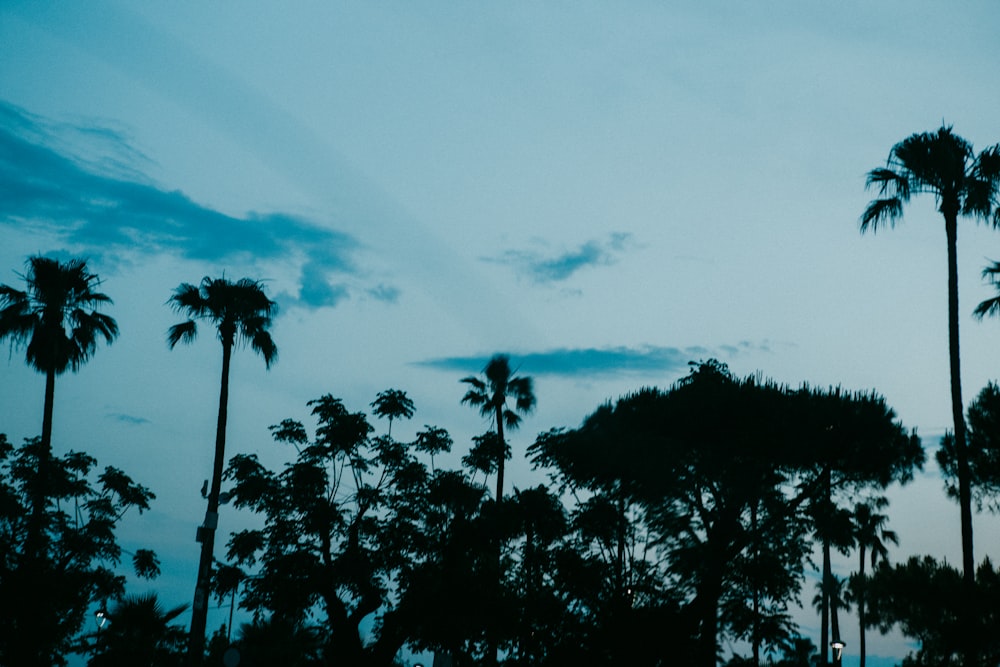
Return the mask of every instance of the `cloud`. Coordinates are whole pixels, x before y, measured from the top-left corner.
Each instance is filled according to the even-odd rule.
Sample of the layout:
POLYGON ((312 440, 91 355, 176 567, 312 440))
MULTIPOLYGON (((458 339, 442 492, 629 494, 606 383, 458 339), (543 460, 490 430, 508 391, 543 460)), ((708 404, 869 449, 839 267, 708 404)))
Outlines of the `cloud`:
MULTIPOLYGON (((766 345, 760 347, 744 341, 735 346, 721 346, 717 348, 694 346, 685 348, 654 346, 596 348, 563 348, 546 351, 511 354, 512 362, 527 375, 538 376, 587 377, 617 375, 658 375, 685 372, 690 362, 717 357, 730 357, 738 352, 746 352, 754 349, 767 351, 766 345)), ((448 357, 417 362, 422 366, 461 373, 475 373, 480 371, 489 360, 491 355, 478 356, 448 357)))
POLYGON ((92 256, 126 252, 150 254, 169 253, 190 260, 218 263, 254 260, 300 263, 301 284, 299 294, 286 296, 295 304, 313 308, 336 305, 349 291, 343 279, 361 274, 354 258, 361 246, 354 237, 290 213, 250 213, 242 217, 232 216, 194 202, 180 191, 166 191, 149 182, 134 165, 144 158, 132 148, 124 134, 109 127, 57 125, 0 100, 0 225, 14 225, 47 231, 92 256), (96 150, 97 159, 89 159, 79 151, 96 150), (97 149, 86 144, 97 142, 97 149))
POLYGON ((574 250, 547 257, 536 251, 508 250, 498 257, 482 259, 486 261, 510 266, 527 275, 533 282, 541 284, 565 281, 580 270, 588 267, 612 265, 618 261, 618 257, 626 248, 631 239, 631 235, 626 233, 612 233, 605 241, 589 240, 574 250))
POLYGON ((133 425, 142 425, 152 423, 148 419, 122 413, 110 413, 105 416, 111 419, 123 423, 133 425))

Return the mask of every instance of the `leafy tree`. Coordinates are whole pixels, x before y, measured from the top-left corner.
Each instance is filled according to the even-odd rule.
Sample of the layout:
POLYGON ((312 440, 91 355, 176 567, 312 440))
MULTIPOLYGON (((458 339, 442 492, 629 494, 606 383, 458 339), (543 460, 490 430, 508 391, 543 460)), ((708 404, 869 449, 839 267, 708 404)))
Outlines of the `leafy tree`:
POLYGON ((233 348, 240 344, 246 344, 263 358, 268 369, 277 357, 277 348, 269 331, 277 305, 268 298, 259 282, 246 278, 233 282, 226 279, 205 277, 199 286, 183 283, 175 291, 168 302, 175 311, 186 315, 190 318, 169 328, 167 342, 171 349, 181 342, 191 343, 197 336, 197 320, 206 320, 214 326, 222 346, 222 366, 214 461, 205 520, 197 534, 202 545, 192 611, 189 658, 194 665, 200 662, 204 643, 214 546, 225 454, 230 365, 233 348))
POLYGON ((496 554, 492 545, 497 523, 496 503, 490 500, 484 487, 473 484, 460 471, 438 470, 428 479, 425 493, 410 495, 420 524, 414 527, 417 537, 407 540, 412 547, 398 577, 397 603, 391 615, 403 630, 411 647, 449 655, 454 666, 481 665, 488 655, 487 630, 493 631, 501 619, 512 617, 505 606, 513 604, 508 596, 496 596, 496 554))
POLYGON ((323 665, 330 664, 322 659, 322 633, 318 627, 302 622, 292 622, 287 619, 271 617, 266 619, 260 619, 242 625, 235 646, 240 653, 240 667, 269 667, 280 664, 284 667, 319 667, 323 665))
POLYGON ((95 352, 100 337, 110 344, 118 335, 118 326, 113 318, 94 309, 112 303, 108 296, 96 290, 102 281, 89 270, 84 259, 72 259, 65 262, 35 255, 27 260, 28 271, 24 277, 27 291, 17 290, 7 285, 0 285, 0 340, 9 338, 14 346, 26 346, 26 362, 46 377, 41 443, 51 449, 51 440, 55 377, 67 370, 78 371, 95 352))
MULTIPOLYGON (((838 504, 840 498, 869 490, 882 490, 895 481, 904 483, 912 479, 913 468, 922 466, 924 455, 916 433, 907 435, 882 397, 870 392, 846 392, 839 388, 820 390, 804 387, 794 393, 786 422, 792 431, 808 434, 809 450, 803 450, 807 457, 798 462, 801 488, 812 489, 806 494, 807 508, 816 535, 822 544, 822 581, 832 577, 830 554, 833 547, 846 554, 854 546, 849 509, 838 504)), ((821 661, 828 662, 832 610, 828 602, 821 606, 821 661)))
MULTIPOLYGON (((125 579, 114 571, 123 555, 113 533, 129 508, 144 512, 155 495, 112 466, 96 472, 96 460, 82 452, 70 452, 56 459, 40 438, 29 439, 16 450, 0 433, 0 601, 0 664, 28 667, 48 667, 67 664, 64 656, 74 647, 73 638, 83 629, 90 607, 123 594, 125 579), (38 554, 28 547, 27 524, 36 516, 42 516, 45 551, 38 554), (46 475, 43 494, 37 493, 43 468, 46 475)), ((138 576, 151 576, 157 572, 155 556, 146 549, 135 553, 133 561, 138 576)))
POLYGON ((140 665, 152 667, 174 667, 180 663, 186 644, 187 633, 183 627, 170 624, 187 609, 187 605, 181 605, 168 610, 163 609, 155 593, 139 595, 128 595, 116 602, 106 614, 109 624, 94 636, 94 655, 88 663, 88 667, 116 667, 122 665, 140 665))
POLYGON ((793 390, 756 377, 734 378, 722 363, 711 361, 693 365, 691 373, 667 391, 645 389, 599 408, 576 430, 544 433, 529 450, 535 464, 553 468, 574 487, 595 492, 624 493, 637 504, 665 562, 665 583, 684 599, 680 626, 699 647, 693 664, 715 665, 720 637, 741 638, 779 647, 791 630, 785 610, 797 597, 808 547, 804 523, 818 503, 837 490, 866 484, 885 485, 895 479, 904 479, 923 458, 918 438, 907 436, 881 396, 833 391, 793 390))
MULTIPOLYGON (((351 413, 340 400, 328 395, 309 402, 318 424, 311 442, 303 425, 290 419, 270 428, 276 441, 296 444, 299 456, 278 473, 266 469, 255 455, 237 455, 231 460, 225 477, 233 481, 233 502, 237 508, 249 509, 263 518, 263 528, 235 533, 229 541, 228 557, 241 567, 254 568, 257 574, 246 579, 242 606, 252 612, 257 622, 267 618, 288 628, 300 628, 311 618, 321 619, 317 631, 326 655, 353 665, 389 665, 408 637, 408 627, 397 608, 396 583, 420 563, 426 546, 425 509, 433 484, 425 466, 410 452, 411 446, 385 438, 370 438, 372 429, 364 413, 351 413), (366 626, 374 618, 374 635, 366 639, 366 626)), ((438 432, 439 441, 447 440, 447 434, 438 432)))
POLYGON ((387 418, 390 422, 387 436, 391 438, 391 429, 393 420, 399 418, 410 419, 414 412, 414 404, 404 391, 395 389, 389 389, 378 393, 376 400, 371 405, 375 416, 381 418, 387 418))
POLYGON ((903 208, 913 194, 932 194, 945 223, 948 263, 948 316, 951 398, 960 504, 964 580, 970 588, 974 583, 973 537, 970 476, 960 370, 957 247, 957 222, 960 215, 990 222, 994 228, 1000 225, 1000 210, 997 199, 1000 182, 1000 144, 990 147, 975 156, 971 143, 953 133, 951 127, 941 127, 938 131, 913 134, 892 147, 885 167, 873 169, 868 174, 866 186, 878 188, 879 197, 871 202, 861 216, 860 229, 876 231, 886 225, 892 226, 903 217, 903 208))
POLYGON ((441 453, 450 452, 453 445, 453 441, 448 433, 445 429, 429 425, 425 425, 424 429, 416 434, 416 439, 414 443, 415 450, 419 452, 426 453, 430 456, 432 469, 434 468, 434 456, 441 453))
MULTIPOLYGON (((990 381, 980 392, 968 409, 970 470, 972 496, 980 508, 984 506, 995 512, 1000 510, 1000 502, 996 499, 1000 488, 1000 385, 990 381)), ((945 474, 948 494, 957 498, 957 460, 954 437, 949 433, 943 440, 937 454, 938 461, 945 474)))
POLYGON ((896 626, 920 647, 903 661, 905 667, 943 666, 956 667, 973 663, 996 666, 1000 660, 1000 613, 996 604, 1000 591, 1000 575, 987 558, 976 571, 976 583, 971 592, 964 584, 964 574, 952 567, 929 556, 914 557, 894 567, 882 562, 869 579, 867 599, 871 605, 866 622, 885 633, 896 626))
MULTIPOLYGON (((471 375, 460 381, 469 384, 469 389, 461 401, 479 409, 482 415, 494 419, 499 442, 505 446, 504 428, 516 429, 522 420, 520 414, 530 413, 534 408, 536 401, 530 377, 515 376, 508 355, 499 354, 492 357, 483 370, 484 380, 471 375), (512 399, 514 403, 514 408, 508 407, 507 402, 512 399)), ((497 489, 496 498, 498 502, 502 500, 504 481, 504 456, 497 458, 497 489)))

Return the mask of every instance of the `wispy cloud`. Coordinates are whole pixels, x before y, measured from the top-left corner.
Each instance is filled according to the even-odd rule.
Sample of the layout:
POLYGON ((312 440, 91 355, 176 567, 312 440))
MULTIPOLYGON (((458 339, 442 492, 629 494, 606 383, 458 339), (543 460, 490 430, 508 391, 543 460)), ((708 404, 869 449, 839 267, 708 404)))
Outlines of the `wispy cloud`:
POLYGON ((617 262, 619 257, 631 241, 631 235, 626 233, 614 233, 604 240, 589 240, 575 249, 552 255, 533 250, 509 250, 496 257, 485 257, 485 261, 511 266, 517 271, 528 276, 534 283, 552 283, 565 281, 580 270, 590 267, 611 265, 617 262))
MULTIPOLYGON (((219 263, 253 260, 289 263, 298 268, 300 285, 297 295, 284 294, 285 300, 308 307, 332 306, 350 294, 347 279, 361 275, 354 258, 361 246, 357 240, 349 235, 296 215, 278 212, 235 217, 194 202, 182 192, 164 190, 148 181, 137 166, 143 159, 123 134, 112 128, 58 125, 0 100, 0 225, 28 226, 55 233, 59 239, 92 256, 122 252, 154 254, 169 253, 186 259, 219 263), (97 142, 103 149, 95 160, 83 155, 87 142, 97 142)), ((390 293, 392 288, 381 287, 381 293, 390 293)))
POLYGON ((142 425, 152 423, 148 419, 122 413, 110 413, 106 415, 109 419, 131 425, 142 425))
MULTIPOLYGON (((756 350, 768 351, 767 343, 759 345, 744 341, 735 345, 720 346, 715 348, 695 346, 685 348, 654 346, 591 348, 563 348, 537 352, 511 353, 511 359, 526 375, 575 377, 588 376, 631 375, 660 375, 686 372, 689 362, 717 358, 729 358, 741 352, 756 350)), ((473 356, 449 357, 427 360, 417 363, 422 366, 461 373, 477 373, 489 362, 491 354, 473 356)))

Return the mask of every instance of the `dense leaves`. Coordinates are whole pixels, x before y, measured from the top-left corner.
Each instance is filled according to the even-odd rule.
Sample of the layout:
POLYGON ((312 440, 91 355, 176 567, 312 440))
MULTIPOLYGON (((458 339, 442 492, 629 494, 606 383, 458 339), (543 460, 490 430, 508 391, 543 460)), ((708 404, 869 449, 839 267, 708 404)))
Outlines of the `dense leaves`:
MULTIPOLYGON (((83 629, 89 607, 123 595, 125 578, 116 571, 123 555, 113 533, 128 509, 147 511, 154 494, 111 466, 98 473, 94 458, 74 451, 56 459, 37 437, 16 448, 0 433, 0 600, 0 665, 48 666, 65 664, 65 656, 74 645, 74 637, 83 629), (39 515, 43 517, 40 543, 28 545, 27 524, 39 515), (44 468, 47 476, 41 496, 35 491, 41 483, 39 471, 44 468)), ((156 558, 148 549, 135 553, 134 562, 139 577, 157 573, 156 558)))

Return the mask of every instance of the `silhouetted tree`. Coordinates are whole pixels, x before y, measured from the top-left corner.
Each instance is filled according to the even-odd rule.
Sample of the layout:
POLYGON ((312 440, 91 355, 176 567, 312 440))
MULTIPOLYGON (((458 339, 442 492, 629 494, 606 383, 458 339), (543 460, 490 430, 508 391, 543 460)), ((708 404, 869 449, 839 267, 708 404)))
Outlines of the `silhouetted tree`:
POLYGON ((372 403, 373 413, 376 417, 389 419, 389 426, 387 436, 391 438, 391 429, 393 420, 399 418, 410 419, 414 412, 414 404, 404 391, 395 389, 389 389, 378 393, 376 400, 372 403))
POLYGON ((437 454, 450 452, 453 445, 453 441, 448 433, 445 429, 429 425, 425 425, 424 430, 417 432, 413 447, 419 452, 426 453, 430 456, 432 471, 434 468, 434 456, 437 454))
POLYGON ((124 665, 140 665, 151 667, 175 667, 180 664, 186 646, 187 632, 182 626, 170 624, 187 609, 187 605, 181 605, 168 610, 163 609, 155 593, 128 595, 118 601, 106 612, 107 626, 94 635, 94 655, 88 662, 88 667, 118 667, 124 665))
POLYGON ((856 504, 852 517, 854 541, 859 553, 859 567, 856 576, 852 578, 853 597, 857 605, 859 624, 859 667, 865 667, 866 663, 866 585, 865 565, 867 552, 870 552, 871 567, 874 568, 880 560, 886 560, 888 555, 887 543, 898 544, 898 535, 885 527, 889 517, 877 511, 888 506, 888 500, 884 497, 879 497, 866 502, 856 504))
MULTIPOLYGON (((995 512, 1000 511, 1000 433, 1000 385, 990 381, 979 393, 968 409, 970 475, 972 482, 972 496, 980 507, 985 506, 995 512)), ((945 475, 948 494, 957 498, 957 461, 954 436, 947 434, 943 439, 937 454, 938 461, 945 475)))
MULTIPOLYGON (((522 420, 518 413, 524 414, 532 411, 536 403, 531 378, 516 376, 510 365, 509 356, 500 354, 492 357, 483 370, 484 380, 471 375, 460 381, 471 386, 461 401, 478 408, 483 416, 494 418, 498 438, 501 444, 506 445, 503 428, 516 429, 522 420), (508 399, 515 403, 513 409, 507 406, 508 399)), ((499 503, 502 499, 504 482, 504 457, 497 458, 497 488, 496 499, 499 503)))
POLYGON ((972 663, 990 665, 1000 664, 1000 614, 996 602, 1000 593, 1000 575, 987 558, 977 569, 975 586, 970 590, 964 583, 964 575, 954 568, 929 556, 913 556, 906 562, 893 567, 881 562, 868 581, 866 598, 870 606, 866 623, 885 633, 897 625, 905 636, 915 641, 920 648, 904 660, 903 664, 912 667, 959 667, 972 663))
MULTIPOLYGON (((659 554, 665 558, 665 583, 685 600, 677 628, 700 647, 692 664, 715 665, 720 637, 755 639, 773 646, 783 643, 791 629, 784 610, 797 597, 809 544, 804 522, 818 503, 838 489, 905 479, 923 458, 918 438, 906 434, 881 396, 791 389, 754 377, 741 380, 732 376, 725 365, 713 360, 693 365, 691 373, 667 391, 645 389, 600 407, 575 430, 554 430, 540 436, 529 452, 535 464, 556 469, 570 487, 608 495, 613 502, 620 491, 642 508, 644 521, 655 534, 659 554)), ((612 513, 603 525, 615 526, 612 513)))
POLYGON ((178 342, 191 343, 197 335, 197 320, 205 320, 215 327, 223 351, 214 461, 205 519, 197 534, 202 545, 192 610, 189 658, 192 664, 200 664, 204 644, 214 547, 223 469, 225 464, 225 451, 230 367, 232 351, 238 344, 246 344, 263 358, 268 369, 277 357, 277 349, 269 330, 277 305, 268 298, 259 282, 246 278, 233 282, 226 279, 205 277, 199 286, 182 283, 167 301, 176 312, 187 315, 189 319, 173 326, 168 330, 167 343, 172 350, 178 342))
POLYGON ((256 620, 242 625, 234 646, 240 653, 240 667, 271 667, 277 665, 285 667, 319 667, 332 663, 323 659, 322 654, 323 634, 319 628, 302 621, 297 622, 282 618, 271 617, 256 620))
MULTIPOLYGON (((154 494, 119 470, 109 466, 97 474, 96 460, 82 452, 71 452, 55 459, 40 438, 32 438, 17 450, 0 433, 0 601, 0 664, 28 667, 49 667, 66 664, 65 655, 73 648, 73 637, 83 629, 89 607, 123 594, 125 579, 114 571, 123 553, 115 538, 115 530, 128 509, 147 510, 154 494), (27 547, 27 524, 36 516, 41 516, 46 548, 41 554, 27 547), (41 497, 37 491, 43 468, 47 477, 41 497), (43 511, 35 512, 35 502, 43 503, 43 511)), ((149 550, 139 550, 132 559, 138 577, 154 576, 157 571, 155 556, 149 550)))
MULTIPOLYGON (((807 507, 817 538, 821 541, 823 562, 821 580, 831 577, 830 552, 833 547, 846 554, 853 546, 850 510, 837 504, 843 496, 854 497, 858 492, 881 491, 893 482, 904 483, 912 479, 913 468, 923 466, 924 454, 918 437, 903 430, 883 398, 871 392, 847 392, 839 388, 820 390, 803 387, 793 395, 786 422, 808 436, 809 449, 801 451, 807 455, 800 463, 800 486, 811 491, 807 495, 807 507)), ((829 603, 821 607, 821 657, 823 663, 828 663, 831 616, 829 603)))
POLYGON ((25 346, 27 363, 46 377, 41 443, 51 449, 51 440, 55 377, 67 370, 78 371, 95 352, 100 337, 110 344, 118 335, 118 326, 113 318, 94 309, 111 303, 111 298, 95 289, 102 283, 88 268, 84 259, 71 259, 65 262, 35 255, 27 261, 28 271, 24 278, 28 290, 22 291, 0 284, 0 340, 9 338, 14 346, 25 346))
MULTIPOLYGON (((311 442, 303 425, 290 419, 270 428, 276 441, 295 444, 299 455, 277 474, 265 468, 255 455, 234 455, 225 474, 233 483, 233 504, 261 515, 264 527, 235 533, 229 541, 228 557, 241 567, 254 568, 257 573, 246 580, 242 605, 260 619, 266 616, 296 628, 311 618, 321 619, 319 630, 326 658, 354 665, 390 666, 398 650, 411 636, 396 595, 408 592, 407 573, 421 563, 429 538, 425 516, 433 483, 425 466, 414 457, 411 446, 386 437, 370 438, 372 429, 364 413, 351 413, 340 400, 328 395, 309 402, 318 424, 311 442), (375 618, 375 633, 366 639, 366 623, 375 618)), ((471 563, 462 560, 458 568, 469 568, 471 563)), ((437 433, 441 441, 447 440, 447 433, 437 433)))
MULTIPOLYGON (((831 646, 844 643, 840 632, 839 615, 839 610, 849 611, 849 599, 844 581, 831 572, 824 572, 821 578, 816 584, 817 592, 812 601, 814 608, 829 613, 831 636, 830 634, 831 646)), ((838 667, 841 663, 842 653, 834 651, 832 663, 838 667)))
POLYGON ((885 167, 873 169, 868 175, 866 186, 878 188, 879 198, 871 201, 860 219, 860 231, 876 230, 885 225, 893 226, 903 215, 903 208, 913 194, 932 194, 945 223, 948 262, 948 316, 951 398, 960 504, 964 579, 971 588, 974 582, 973 537, 970 476, 962 395, 960 367, 957 250, 957 224, 960 214, 989 222, 995 227, 1000 226, 1000 210, 997 206, 997 194, 1000 183, 1000 145, 995 145, 975 155, 971 144, 953 133, 951 127, 942 127, 935 132, 913 134, 892 147, 885 167))

